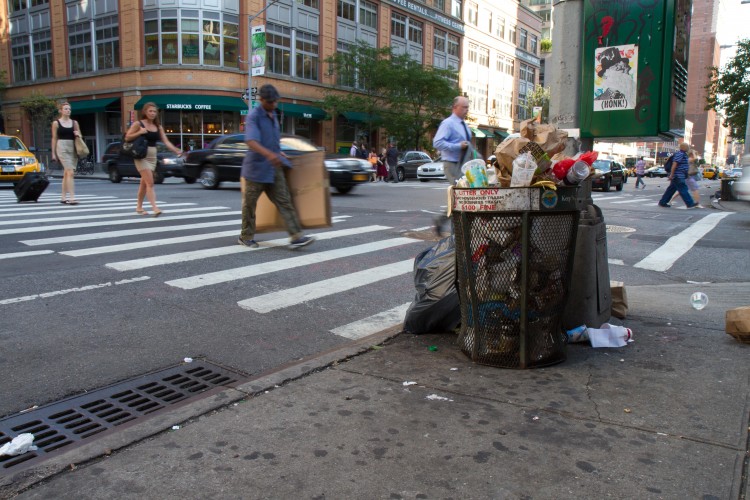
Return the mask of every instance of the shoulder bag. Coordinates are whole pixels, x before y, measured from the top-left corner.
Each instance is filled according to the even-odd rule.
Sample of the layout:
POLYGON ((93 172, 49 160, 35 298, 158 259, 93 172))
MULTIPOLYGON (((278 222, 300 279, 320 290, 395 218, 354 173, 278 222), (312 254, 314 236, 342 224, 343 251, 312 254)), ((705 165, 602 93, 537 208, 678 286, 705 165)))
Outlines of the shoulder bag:
MULTIPOLYGON (((77 156, 81 159, 88 157, 90 153, 89 149, 86 144, 84 140, 80 136, 76 136, 74 141, 74 145, 77 156)), ((74 130, 77 129, 80 131, 79 127, 77 126, 77 122, 74 121, 74 130)))
MULTIPOLYGON (((122 153, 131 157, 134 159, 142 159, 146 157, 148 152, 148 145, 147 141, 143 135, 138 136, 137 138, 129 142, 124 140, 125 135, 123 135, 123 140, 121 149, 122 153)), ((140 125, 143 127, 142 122, 140 125)))

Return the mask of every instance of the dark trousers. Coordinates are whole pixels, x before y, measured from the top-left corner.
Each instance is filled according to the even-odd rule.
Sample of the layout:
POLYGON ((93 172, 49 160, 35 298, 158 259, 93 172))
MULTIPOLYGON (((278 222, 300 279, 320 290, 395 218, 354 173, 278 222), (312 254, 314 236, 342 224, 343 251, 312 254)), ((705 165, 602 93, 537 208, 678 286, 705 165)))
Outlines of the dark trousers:
POLYGON ((389 175, 388 180, 392 182, 398 183, 399 181, 398 177, 397 166, 395 165, 389 165, 389 175))
POLYGON ((287 227, 288 232, 293 240, 302 236, 302 230, 293 204, 282 168, 275 168, 274 184, 258 183, 246 180, 244 202, 242 209, 242 227, 240 237, 244 240, 254 239, 256 227, 256 214, 257 202, 261 194, 265 192, 269 199, 274 203, 287 227))
POLYGON ((678 192, 682 198, 687 207, 691 207, 695 205, 694 201, 688 190, 685 179, 673 178, 658 204, 663 206, 668 205, 675 193, 678 192))
POLYGON ((636 181, 635 188, 637 189, 639 185, 643 185, 645 188, 645 183, 643 180, 644 175, 637 175, 637 179, 636 181))

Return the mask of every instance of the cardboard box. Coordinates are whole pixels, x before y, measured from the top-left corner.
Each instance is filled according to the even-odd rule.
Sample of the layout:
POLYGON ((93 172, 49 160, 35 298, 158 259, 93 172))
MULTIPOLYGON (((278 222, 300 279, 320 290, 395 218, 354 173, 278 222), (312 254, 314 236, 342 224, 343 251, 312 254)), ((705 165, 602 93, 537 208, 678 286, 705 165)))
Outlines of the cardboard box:
MULTIPOLYGON (((287 182, 300 223, 303 229, 331 227, 330 189, 328 173, 324 163, 324 151, 317 151, 289 157, 294 168, 285 170, 287 182)), ((256 233, 279 231, 286 231, 286 226, 275 206, 266 195, 262 194, 257 203, 256 216, 256 233)), ((245 186, 244 179, 240 179, 243 204, 245 186)))
POLYGON ((726 311, 726 332, 741 341, 750 343, 750 306, 737 307, 739 308, 731 309, 726 311))

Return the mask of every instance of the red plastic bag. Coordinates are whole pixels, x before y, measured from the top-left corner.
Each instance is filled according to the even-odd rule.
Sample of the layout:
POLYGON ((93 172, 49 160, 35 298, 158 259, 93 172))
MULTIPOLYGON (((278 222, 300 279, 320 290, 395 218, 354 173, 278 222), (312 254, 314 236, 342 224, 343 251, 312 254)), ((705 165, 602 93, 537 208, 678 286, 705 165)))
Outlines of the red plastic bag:
POLYGON ((580 157, 579 160, 584 162, 591 166, 593 163, 598 157, 599 152, 595 151, 584 152, 580 157))
POLYGON ((554 176, 558 179, 563 179, 576 160, 571 158, 567 158, 556 162, 552 169, 554 176))

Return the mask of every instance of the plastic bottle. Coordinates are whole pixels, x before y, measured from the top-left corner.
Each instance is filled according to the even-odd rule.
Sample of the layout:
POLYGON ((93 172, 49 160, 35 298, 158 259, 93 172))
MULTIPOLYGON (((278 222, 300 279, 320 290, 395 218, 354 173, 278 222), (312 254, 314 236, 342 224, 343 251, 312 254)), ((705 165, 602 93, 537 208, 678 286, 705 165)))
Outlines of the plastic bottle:
POLYGON ((628 340, 632 339, 632 330, 621 326, 613 325, 605 323, 598 329, 594 329, 581 326, 567 331, 568 341, 572 343, 589 341, 594 348, 603 347, 621 347, 627 345, 628 340))
POLYGON ((568 171, 564 179, 564 183, 567 185, 578 185, 585 179, 589 176, 590 170, 588 165, 584 162, 579 160, 574 163, 568 171))

